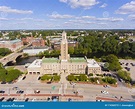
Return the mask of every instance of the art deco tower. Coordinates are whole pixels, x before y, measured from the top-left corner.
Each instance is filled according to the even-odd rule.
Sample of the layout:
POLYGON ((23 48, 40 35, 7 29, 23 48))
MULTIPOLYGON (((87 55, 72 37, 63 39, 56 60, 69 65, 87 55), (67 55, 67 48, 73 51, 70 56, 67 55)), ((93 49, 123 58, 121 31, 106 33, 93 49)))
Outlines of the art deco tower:
POLYGON ((61 61, 68 61, 69 57, 68 52, 68 42, 66 37, 67 35, 65 31, 63 31, 62 35, 61 48, 61 61))

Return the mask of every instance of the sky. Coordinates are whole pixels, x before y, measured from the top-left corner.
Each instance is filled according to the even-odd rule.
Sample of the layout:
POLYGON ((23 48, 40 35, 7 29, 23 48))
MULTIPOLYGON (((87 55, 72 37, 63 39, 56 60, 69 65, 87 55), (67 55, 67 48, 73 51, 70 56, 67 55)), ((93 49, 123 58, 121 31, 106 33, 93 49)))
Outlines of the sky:
POLYGON ((135 0, 0 0, 0 30, 7 30, 26 29, 135 29, 135 0))

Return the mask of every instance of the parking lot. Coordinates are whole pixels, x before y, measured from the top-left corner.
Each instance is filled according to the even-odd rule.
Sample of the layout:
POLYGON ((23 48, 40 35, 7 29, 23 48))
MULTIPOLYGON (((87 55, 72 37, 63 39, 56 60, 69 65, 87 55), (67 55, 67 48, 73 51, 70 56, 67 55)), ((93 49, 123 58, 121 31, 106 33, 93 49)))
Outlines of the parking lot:
POLYGON ((121 67, 122 65, 123 69, 129 72, 130 72, 131 77, 134 82, 135 80, 135 60, 130 60, 120 59, 121 67))

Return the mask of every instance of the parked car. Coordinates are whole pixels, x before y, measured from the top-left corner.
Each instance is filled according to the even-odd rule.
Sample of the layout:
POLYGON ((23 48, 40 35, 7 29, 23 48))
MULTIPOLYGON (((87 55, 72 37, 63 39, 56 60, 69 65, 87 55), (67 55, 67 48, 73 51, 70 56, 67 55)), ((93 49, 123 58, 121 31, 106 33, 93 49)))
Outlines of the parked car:
POLYGON ((8 84, 13 84, 12 80, 11 82, 8 82, 8 84))
POLYGON ((48 82, 47 83, 47 84, 51 84, 51 81, 50 81, 48 82))
POLYGON ((6 97, 2 97, 0 100, 1 101, 3 101, 5 98, 6 97))
POLYGON ((47 101, 50 101, 50 98, 48 96, 47 101))
POLYGON ((133 63, 129 63, 133 66, 135 66, 135 64, 133 63))
POLYGON ((123 79, 120 78, 118 79, 120 82, 124 82, 123 79))
POLYGON ((128 63, 124 64, 127 66, 128 66, 128 63))
POLYGON ((52 100, 56 99, 59 100, 59 96, 52 96, 51 100, 52 98, 52 100))
POLYGON ((26 98, 25 101, 26 102, 30 99, 28 98, 26 98))
POLYGON ((4 81, 2 81, 1 84, 6 84, 6 82, 4 81))
POLYGON ((18 87, 14 87, 11 89, 15 90, 19 90, 19 88, 18 87))
POLYGON ((36 101, 38 99, 34 98, 33 97, 32 101, 36 101))
POLYGON ((40 77, 37 79, 40 80, 42 78, 40 77))
POLYGON ((11 98, 8 98, 7 101, 8 102, 12 100, 11 98))
POLYGON ((127 71, 130 71, 130 68, 127 68, 127 71))
POLYGON ((23 90, 19 90, 15 93, 20 94, 24 93, 24 91, 23 90))
POLYGON ((25 76, 21 79, 24 80, 25 80, 26 76, 25 76))
POLYGON ((108 88, 111 86, 105 85, 103 85, 103 87, 108 88))
POLYGON ((14 101, 15 99, 16 98, 11 98, 11 100, 9 101, 14 101))
POLYGON ((73 100, 71 99, 70 97, 68 100, 69 102, 73 100))
POLYGON ((0 90, 0 93, 5 93, 5 91, 4 90, 0 90))
POLYGON ((37 94, 35 93, 40 93, 40 91, 39 90, 35 90, 34 93, 37 94))
POLYGON ((109 92, 105 91, 101 91, 101 93, 105 94, 109 94, 109 92))

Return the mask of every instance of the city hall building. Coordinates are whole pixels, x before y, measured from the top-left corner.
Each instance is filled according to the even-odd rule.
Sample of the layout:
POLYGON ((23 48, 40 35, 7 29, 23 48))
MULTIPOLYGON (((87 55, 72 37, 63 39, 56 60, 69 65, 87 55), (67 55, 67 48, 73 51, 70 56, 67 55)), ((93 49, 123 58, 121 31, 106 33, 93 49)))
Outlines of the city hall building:
POLYGON ((43 57, 42 59, 37 59, 32 63, 29 65, 27 69, 29 74, 42 74, 40 75, 47 74, 52 74, 56 73, 58 74, 62 73, 75 74, 89 74, 91 73, 96 74, 100 74, 101 72, 101 68, 98 64, 94 59, 87 59, 87 57, 81 58, 79 57, 73 58, 72 59, 68 53, 68 43, 65 30, 62 34, 61 49, 61 56, 60 54, 59 58, 47 58, 43 57))

